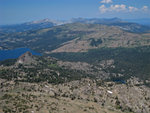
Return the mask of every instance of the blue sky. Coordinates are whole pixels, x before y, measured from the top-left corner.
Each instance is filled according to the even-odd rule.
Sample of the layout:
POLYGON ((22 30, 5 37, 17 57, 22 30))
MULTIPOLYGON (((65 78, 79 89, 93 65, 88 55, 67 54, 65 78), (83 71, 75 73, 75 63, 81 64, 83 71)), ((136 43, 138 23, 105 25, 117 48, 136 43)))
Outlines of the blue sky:
POLYGON ((124 19, 129 19, 146 18, 150 18, 150 0, 0 0, 0 25, 10 24, 14 24, 19 23, 42 19, 46 18, 60 20, 68 20, 68 19, 81 17, 86 18, 111 18, 116 17, 124 19))

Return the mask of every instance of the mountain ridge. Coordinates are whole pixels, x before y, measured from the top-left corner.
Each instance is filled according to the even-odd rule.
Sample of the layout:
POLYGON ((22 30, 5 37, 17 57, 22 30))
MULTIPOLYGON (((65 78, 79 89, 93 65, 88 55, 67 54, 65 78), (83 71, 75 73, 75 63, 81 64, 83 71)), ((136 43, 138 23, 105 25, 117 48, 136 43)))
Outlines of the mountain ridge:
POLYGON ((139 33, 145 32, 149 32, 150 31, 150 27, 145 25, 141 25, 137 23, 131 20, 129 20, 129 22, 125 20, 123 20, 119 18, 72 18, 72 19, 65 21, 60 21, 48 19, 46 19, 35 21, 28 22, 20 24, 12 25, 8 25, 0 26, 0 32, 9 33, 17 32, 21 32, 31 30, 35 30, 39 29, 48 28, 55 26, 71 23, 77 23, 94 24, 99 24, 113 26, 117 26, 127 31, 139 33))
POLYGON ((55 26, 51 28, 47 28, 38 30, 15 33, 9 34, 4 34, 0 36, 0 40, 1 40, 0 44, 2 49, 5 48, 10 49, 22 47, 28 47, 32 49, 42 53, 46 53, 46 54, 53 51, 54 52, 63 52, 70 51, 70 52, 75 50, 77 52, 81 51, 86 51, 90 49, 100 48, 105 47, 111 47, 109 48, 118 47, 133 47, 150 45, 149 41, 150 35, 149 33, 132 33, 121 29, 120 27, 103 25, 97 24, 93 24, 73 23, 68 23, 70 24, 65 24, 57 26, 55 26))

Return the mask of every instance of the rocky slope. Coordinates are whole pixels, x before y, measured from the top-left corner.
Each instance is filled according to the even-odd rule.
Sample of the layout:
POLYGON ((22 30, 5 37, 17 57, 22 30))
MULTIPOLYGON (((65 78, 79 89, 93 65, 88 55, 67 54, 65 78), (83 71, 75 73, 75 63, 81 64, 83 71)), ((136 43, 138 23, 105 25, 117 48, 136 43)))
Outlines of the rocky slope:
POLYGON ((29 83, 9 81, 9 82, 5 80, 1 79, 0 80, 1 85, 0 92, 0 110, 2 113, 5 112, 17 112, 15 113, 23 112, 42 113, 40 112, 49 113, 64 113, 69 112, 74 113, 78 112, 87 113, 123 113, 149 113, 150 111, 150 93, 150 89, 149 88, 142 85, 138 86, 135 85, 137 84, 132 84, 131 79, 129 83, 123 84, 117 84, 113 82, 103 82, 100 80, 94 81, 96 80, 85 79, 69 82, 63 84, 53 85, 46 82, 40 83, 29 83))
MULTIPOLYGON (((124 113, 150 113, 150 89, 145 84, 143 80, 135 77, 130 77, 129 79, 122 81, 118 79, 111 79, 114 75, 114 77, 125 76, 122 74, 113 73, 105 71, 108 68, 115 68, 115 61, 112 59, 106 60, 102 60, 98 65, 94 65, 84 62, 68 62, 60 61, 56 59, 49 57, 33 56, 28 52, 19 57, 18 61, 14 61, 14 64, 7 66, 6 67, 3 63, 0 67, 0 112, 18 112, 26 112, 39 113, 43 112, 52 113, 50 112, 61 113, 71 112, 74 113, 79 112, 88 113, 124 113)), ((150 83, 148 80, 145 82, 150 83)))

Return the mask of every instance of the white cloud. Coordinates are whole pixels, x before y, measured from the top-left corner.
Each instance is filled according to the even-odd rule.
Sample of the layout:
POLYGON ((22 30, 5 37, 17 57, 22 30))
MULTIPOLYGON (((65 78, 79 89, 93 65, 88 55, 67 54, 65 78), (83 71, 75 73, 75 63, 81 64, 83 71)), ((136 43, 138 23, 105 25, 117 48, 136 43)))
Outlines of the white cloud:
POLYGON ((122 4, 121 5, 115 4, 117 5, 111 5, 108 7, 107 7, 104 5, 102 5, 99 7, 100 13, 113 12, 124 12, 122 11, 127 12, 143 11, 148 11, 148 6, 144 6, 141 8, 137 8, 132 6, 128 6, 128 8, 126 5, 122 4))
POLYGON ((127 10, 126 9, 126 5, 120 4, 122 5, 112 5, 109 7, 104 6, 106 5, 101 5, 99 8, 100 12, 103 13, 115 11, 118 12, 127 10))
POLYGON ((144 11, 148 11, 148 6, 143 6, 142 9, 144 11))
POLYGON ((101 3, 112 3, 112 0, 102 0, 101 3))
POLYGON ((132 12, 140 10, 139 9, 135 7, 129 6, 128 9, 129 7, 129 12, 132 12))
POLYGON ((100 12, 103 13, 107 12, 108 8, 105 7, 105 5, 101 5, 99 8, 100 12))
POLYGON ((120 5, 111 5, 108 9, 111 11, 117 11, 118 12, 127 10, 126 9, 126 5, 122 4, 120 5))

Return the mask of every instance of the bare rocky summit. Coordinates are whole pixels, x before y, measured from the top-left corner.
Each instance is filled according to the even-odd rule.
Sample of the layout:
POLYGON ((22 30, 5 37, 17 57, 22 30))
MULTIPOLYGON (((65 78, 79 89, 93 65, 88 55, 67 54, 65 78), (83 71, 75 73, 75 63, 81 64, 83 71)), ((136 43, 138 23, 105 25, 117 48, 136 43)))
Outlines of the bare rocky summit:
POLYGON ((20 64, 30 64, 34 62, 34 59, 31 52, 27 51, 27 52, 23 54, 18 58, 17 63, 20 64))

